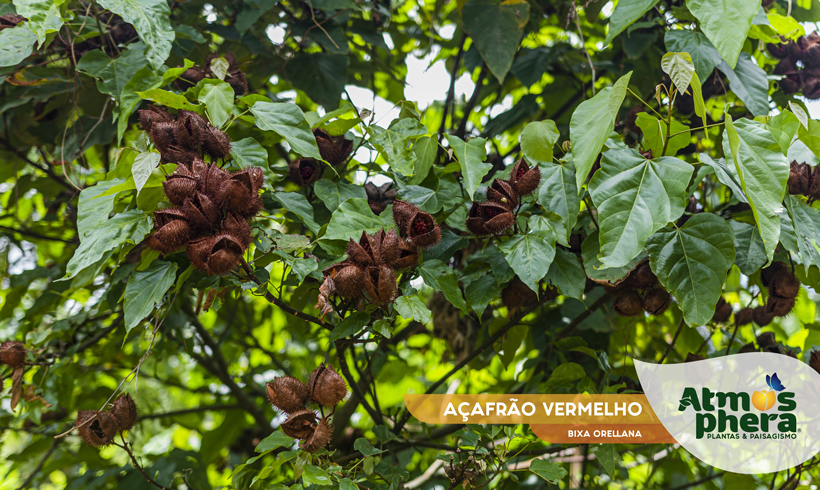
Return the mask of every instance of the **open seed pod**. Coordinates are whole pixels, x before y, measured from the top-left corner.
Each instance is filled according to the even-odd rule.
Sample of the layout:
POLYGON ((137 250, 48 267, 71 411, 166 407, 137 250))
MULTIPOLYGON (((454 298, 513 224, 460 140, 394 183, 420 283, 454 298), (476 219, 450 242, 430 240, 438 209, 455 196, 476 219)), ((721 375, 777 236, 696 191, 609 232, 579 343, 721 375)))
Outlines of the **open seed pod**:
POLYGON ((642 300, 639 294, 633 290, 627 290, 620 293, 616 298, 613 304, 613 308, 619 315, 627 317, 633 317, 639 315, 644 309, 642 300))
POLYGON ((197 83, 205 78, 205 73, 199 66, 195 66, 188 69, 175 81, 175 85, 181 90, 186 90, 191 87, 196 85, 197 83))
POLYGON ((316 413, 308 409, 302 408, 292 412, 285 422, 282 423, 280 427, 285 434, 296 439, 305 440, 311 436, 317 427, 317 417, 316 413))
POLYGON ((483 227, 491 234, 498 234, 512 227, 514 223, 514 215, 510 212, 508 208, 500 204, 492 202, 479 203, 481 216, 484 221, 483 227))
POLYGON ((518 204, 518 200, 516 192, 513 189, 508 182, 496 178, 488 189, 487 187, 487 198, 488 200, 505 206, 508 210, 513 211, 518 204))
POLYGON ((717 302, 714 315, 712 319, 713 322, 723 323, 729 320, 732 313, 732 309, 731 304, 727 303, 721 296, 717 302))
POLYGON ((250 227, 246 220, 229 213, 223 221, 221 229, 222 233, 233 237, 241 246, 244 251, 249 245, 251 240, 250 227))
POLYGON ((398 252, 394 260, 390 264, 391 267, 396 270, 407 269, 412 269, 418 266, 419 258, 419 251, 416 246, 404 240, 400 239, 397 243, 398 252))
POLYGON ((190 111, 180 110, 176 125, 175 134, 177 141, 184 149, 191 150, 196 150, 200 148, 203 133, 208 126, 207 120, 198 114, 190 111))
POLYGON ((419 211, 409 220, 406 234, 414 244, 419 247, 426 248, 430 247, 441 241, 441 230, 432 215, 423 211, 419 211))
POLYGON ((150 136, 153 123, 160 122, 173 122, 173 118, 163 107, 152 105, 144 109, 138 111, 139 117, 139 122, 142 127, 150 136))
POLYGON ((230 138, 222 131, 212 126, 207 126, 202 132, 201 146, 204 153, 209 155, 213 161, 226 158, 230 152, 231 144, 230 138))
POLYGON ((392 204, 397 194, 397 189, 393 189, 393 182, 388 182, 380 186, 376 186, 370 182, 366 182, 363 186, 365 190, 370 208, 376 215, 380 215, 388 205, 392 204))
POLYGON ((156 231, 148 238, 147 246, 164 254, 167 254, 179 249, 186 245, 193 233, 187 217, 181 209, 176 208, 154 210, 155 226, 156 231))
POLYGON ((382 253, 382 248, 381 244, 383 236, 379 234, 373 235, 368 235, 364 230, 358 244, 350 239, 346 250, 350 261, 363 267, 382 265, 385 264, 385 258, 382 253))
POLYGON ((656 285, 658 282, 657 276, 652 272, 649 261, 644 261, 637 266, 630 272, 624 283, 626 286, 638 289, 644 289, 656 285))
POLYGON ((392 269, 383 265, 381 266, 368 267, 365 272, 365 285, 367 293, 371 302, 377 305, 384 305, 393 301, 397 291, 395 275, 392 269))
POLYGON ((645 311, 651 315, 657 316, 663 314, 668 307, 671 301, 671 297, 670 293, 663 289, 659 288, 660 289, 655 289, 648 293, 646 295, 643 299, 644 307, 645 311))
MULTIPOLYGON (((793 44, 793 41, 789 41, 784 43, 771 43, 766 45, 768 52, 774 57, 779 59, 783 59, 789 56, 790 51, 789 44, 793 44)), ((781 36, 781 39, 785 40, 783 36, 781 36)))
POLYGON ((792 195, 804 195, 808 193, 811 176, 811 167, 806 163, 797 164, 797 161, 792 161, 790 168, 790 172, 788 180, 788 192, 792 195))
POLYGON ((4 363, 13 369, 17 369, 25 365, 26 351, 23 343, 18 341, 7 341, 0 343, 0 364, 4 363))
POLYGON ((170 122, 158 121, 150 124, 150 129, 148 132, 154 145, 161 153, 165 153, 172 147, 177 147, 176 135, 176 122, 170 122))
POLYGON ((522 158, 513 167, 511 175, 508 181, 510 185, 517 194, 521 196, 525 196, 534 192, 539 186, 541 178, 540 169, 536 166, 530 168, 522 158))
POLYGON ((214 230, 219 226, 222 217, 220 211, 204 193, 198 192, 191 198, 185 200, 181 209, 183 214, 188 221, 193 231, 197 233, 208 233, 214 230))
POLYGON ((324 168, 322 163, 314 159, 308 158, 302 158, 290 162, 289 167, 289 178, 295 183, 300 186, 307 186, 320 179, 324 168))
POLYGON ((768 298, 767 305, 767 311, 778 317, 782 317, 788 315, 794 307, 795 303, 795 298, 779 298, 773 295, 768 298))
POLYGON ((343 297, 348 298, 354 298, 359 297, 363 294, 365 287, 365 272, 363 268, 356 264, 350 263, 337 271, 332 277, 337 293, 343 297))
POLYGON ((206 164, 199 158, 192 167, 198 176, 198 183, 197 190, 204 194, 215 204, 221 207, 220 196, 223 185, 232 175, 221 169, 215 164, 206 164))
POLYGON ((777 82, 777 85, 781 92, 787 95, 795 94, 801 91, 802 85, 802 81, 800 75, 788 75, 777 82))
POLYGON ((777 345, 775 334, 772 332, 764 332, 756 338, 756 342, 760 348, 765 349, 769 347, 777 345))
POLYGON ((236 172, 220 184, 218 195, 218 202, 221 208, 229 212, 235 213, 241 216, 249 217, 255 215, 261 208, 261 202, 258 196, 259 185, 255 185, 258 179, 257 175, 263 175, 260 169, 256 170, 252 169, 247 169, 236 172))
POLYGON ((753 309, 748 307, 742 309, 735 314, 735 322, 736 326, 741 326, 749 324, 753 321, 753 309))
POLYGON ((78 412, 76 424, 78 432, 84 442, 96 448, 107 446, 112 442, 118 431, 118 425, 116 420, 111 413, 93 410, 82 410, 78 412), (94 418, 90 422, 86 423, 89 419, 94 418))
POLYGON ((407 227, 409 222, 420 209, 412 204, 404 201, 394 200, 392 209, 393 219, 396 225, 396 228, 402 237, 406 236, 407 227))
POLYGON ((484 220, 481 214, 481 203, 474 201, 469 210, 466 225, 467 228, 473 235, 480 236, 491 234, 484 225, 484 220))
POLYGON ((211 248, 214 237, 208 236, 189 241, 187 248, 187 255, 192 265, 198 270, 203 272, 207 272, 207 261, 211 248))
POLYGON ((800 290, 800 282, 789 268, 782 268, 772 279, 769 288, 771 295, 779 298, 792 299, 796 297, 800 290))
POLYGON ((334 137, 329 135, 325 130, 318 128, 313 130, 314 135, 322 158, 324 160, 334 167, 344 163, 353 150, 353 141, 344 138, 344 136, 338 136, 334 137))
POLYGON ((332 428, 328 423, 327 418, 322 418, 311 435, 306 440, 299 445, 305 451, 312 453, 327 446, 330 442, 332 434, 332 428))
POLYGON ((766 306, 759 306, 754 308, 752 318, 755 324, 762 327, 768 325, 774 319, 775 315, 767 310, 766 306))
POLYGON ((265 385, 269 402, 277 409, 283 412, 294 414, 302 410, 309 399, 309 391, 307 385, 297 379, 290 376, 276 377, 265 385))
POLYGON ((224 234, 215 236, 210 254, 207 259, 207 273, 215 275, 224 275, 228 273, 238 265, 242 256, 243 248, 237 239, 229 235, 224 234))
POLYGON ((816 371, 816 372, 820 373, 820 351, 815 350, 811 352, 810 361, 809 360, 810 367, 816 371))
POLYGON ((129 430, 136 424, 138 413, 136 405, 130 394, 127 394, 119 398, 114 402, 110 412, 116 420, 119 431, 124 432, 129 430))
POLYGON ((538 300, 537 293, 530 289, 516 274, 504 289, 501 296, 504 305, 510 308, 524 306, 529 306, 536 303, 538 300))
POLYGON ((311 400, 325 407, 331 408, 334 407, 346 397, 348 392, 346 384, 343 378, 329 365, 320 364, 311 374, 308 382, 308 386, 311 400))

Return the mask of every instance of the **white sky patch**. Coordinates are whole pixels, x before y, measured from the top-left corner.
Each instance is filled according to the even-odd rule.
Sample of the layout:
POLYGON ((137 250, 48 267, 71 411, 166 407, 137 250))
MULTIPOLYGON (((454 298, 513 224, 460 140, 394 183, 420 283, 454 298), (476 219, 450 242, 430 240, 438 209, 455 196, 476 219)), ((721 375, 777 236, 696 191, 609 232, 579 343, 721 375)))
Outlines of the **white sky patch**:
POLYGON ((270 24, 266 29, 266 34, 272 43, 277 44, 281 44, 284 42, 286 31, 281 25, 276 25, 270 24))
MULTIPOLYGON (((406 61, 408 72, 406 79, 405 96, 407 100, 414 101, 419 109, 423 110, 430 106, 434 101, 445 101, 450 82, 450 74, 446 68, 444 60, 439 60, 430 65, 439 53, 438 47, 434 47, 426 56, 419 58, 413 55, 407 57, 406 61)), ((456 80, 455 89, 456 99, 471 95, 475 87, 470 74, 464 74, 456 80)), ((448 26, 441 29, 442 33, 447 30, 448 26)), ((442 37, 449 37, 442 34, 442 37)))

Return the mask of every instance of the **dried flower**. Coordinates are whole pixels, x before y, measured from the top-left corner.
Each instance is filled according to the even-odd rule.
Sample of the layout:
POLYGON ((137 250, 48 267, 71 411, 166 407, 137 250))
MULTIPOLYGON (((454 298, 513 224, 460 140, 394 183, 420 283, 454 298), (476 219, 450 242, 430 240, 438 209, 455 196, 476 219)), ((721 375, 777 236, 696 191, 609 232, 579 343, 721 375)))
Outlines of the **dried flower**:
POLYGON ((489 232, 493 234, 498 234, 512 227, 514 223, 514 216, 506 206, 492 202, 480 203, 480 208, 481 216, 484 221, 484 228, 489 232))
POLYGON ((119 431, 124 432, 129 430, 136 424, 138 413, 137 408, 135 403, 129 393, 115 400, 110 412, 116 420, 119 431))
POLYGON ((538 300, 537 293, 530 289, 516 274, 504 289, 502 292, 502 300, 505 306, 509 308, 524 306, 528 306, 536 303, 538 300))
POLYGON ((397 289, 395 275, 392 269, 386 266, 376 266, 372 267, 368 267, 365 274, 365 287, 372 303, 379 305, 383 305, 394 301, 397 289))
POLYGON ((364 186, 368 201, 368 204, 373 212, 378 215, 386 209, 386 207, 394 202, 397 194, 397 189, 393 189, 393 182, 388 182, 378 187, 368 181, 364 186))
POLYGON ((26 350, 23 343, 18 341, 7 341, 0 343, 0 364, 4 363, 13 369, 19 368, 25 365, 26 350))
POLYGON ((353 147, 353 141, 340 136, 332 137, 323 129, 318 128, 313 130, 313 133, 323 160, 335 167, 345 162, 348 156, 352 153, 353 147))
POLYGON ((514 166, 510 177, 508 181, 510 185, 518 195, 525 196, 534 192, 539 186, 541 178, 540 170, 537 166, 530 168, 522 158, 514 166))
POLYGON ((623 292, 622 292, 617 296, 613 305, 613 308, 619 315, 627 317, 633 317, 639 315, 644 310, 643 303, 639 294, 633 290, 628 290, 623 292))
POLYGON ((290 162, 289 167, 289 178, 295 183, 300 186, 307 186, 320 179, 324 169, 323 164, 311 158, 302 158, 290 162))
POLYGON ((317 418, 316 412, 303 408, 293 412, 280 427, 285 434, 296 439, 305 440, 309 438, 314 432, 317 426, 316 420, 317 418))
POLYGON ((808 192, 811 175, 811 167, 806 163, 797 164, 797 161, 792 161, 790 168, 790 172, 788 180, 788 192, 792 195, 803 195, 808 192))
POLYGON ((211 156, 212 160, 224 159, 229 154, 231 146, 230 138, 222 131, 212 126, 208 126, 202 133, 202 138, 201 142, 202 150, 207 154, 211 156))
POLYGON ((732 313, 732 309, 731 304, 727 303, 721 296, 716 305, 715 313, 711 321, 721 323, 728 321, 732 313))
POLYGON ((743 326, 748 324, 752 322, 753 318, 753 309, 747 307, 742 309, 735 314, 735 322, 736 326, 743 326))
POLYGON ((116 420, 111 413, 92 410, 82 410, 78 412, 77 424, 79 434, 84 442, 96 448, 103 447, 111 444, 118 431, 118 425, 116 420), (93 418, 90 422, 87 421, 93 418))
POLYGON ((325 407, 331 408, 334 407, 347 396, 347 387, 343 378, 330 365, 320 364, 311 374, 308 382, 308 386, 311 400, 325 407))
POLYGON ((180 208, 169 208, 157 210, 154 213, 156 231, 148 239, 147 246, 164 254, 170 253, 184 246, 188 241, 192 235, 192 231, 186 215, 180 208))
POLYGON ((269 402, 277 409, 286 413, 296 413, 302 410, 307 402, 309 397, 309 391, 307 386, 297 379, 289 376, 283 377, 276 377, 270 382, 266 384, 266 389, 269 402))
POLYGON ((643 300, 645 311, 651 315, 657 316, 663 314, 669 306, 671 299, 670 293, 663 289, 658 288, 653 290, 646 295, 643 300))

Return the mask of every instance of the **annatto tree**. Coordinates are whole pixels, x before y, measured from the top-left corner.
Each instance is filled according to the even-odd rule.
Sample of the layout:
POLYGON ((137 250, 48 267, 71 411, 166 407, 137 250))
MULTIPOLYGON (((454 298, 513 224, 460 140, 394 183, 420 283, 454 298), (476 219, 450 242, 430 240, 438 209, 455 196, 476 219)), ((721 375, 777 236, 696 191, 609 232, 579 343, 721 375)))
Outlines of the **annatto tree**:
POLYGON ((487 488, 796 489, 818 485, 817 459, 790 471, 758 476, 726 474, 673 445, 557 445, 539 440, 527 426, 426 425, 412 418, 402 402, 406 393, 641 393, 632 360, 675 363, 761 350, 795 357, 820 370, 815 289, 820 285, 820 121, 809 119, 805 100, 820 98, 820 35, 803 27, 820 20, 818 0, 736 0, 442 1, 94 0, 3 0, 0 4, 0 342, 0 488, 84 489, 487 488), (420 58, 445 66, 450 79, 439 100, 424 108, 405 97, 409 67, 417 71, 420 58), (357 103, 352 93, 370 93, 391 111, 357 103))

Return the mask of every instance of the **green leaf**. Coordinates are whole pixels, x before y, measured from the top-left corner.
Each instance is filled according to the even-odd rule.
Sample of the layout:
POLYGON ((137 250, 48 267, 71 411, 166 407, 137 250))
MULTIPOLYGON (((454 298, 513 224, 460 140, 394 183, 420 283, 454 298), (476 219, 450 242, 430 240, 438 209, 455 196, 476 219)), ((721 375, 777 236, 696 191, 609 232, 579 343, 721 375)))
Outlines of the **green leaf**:
POLYGON ((384 451, 376 448, 372 446, 368 440, 364 438, 358 438, 354 443, 354 449, 362 453, 363 456, 370 456, 383 453, 384 451))
POLYGON ((560 136, 560 133, 552 119, 527 124, 522 132, 520 137, 521 149, 527 159, 534 164, 552 164, 554 147, 560 136))
POLYGON ((558 289, 561 294, 578 299, 582 299, 586 282, 586 275, 583 267, 580 261, 575 254, 567 250, 559 248, 556 252, 554 259, 549 269, 546 279, 552 283, 558 289))
POLYGON ((796 238, 798 251, 802 262, 806 268, 810 267, 812 264, 820 266, 820 254, 817 241, 820 239, 820 211, 809 205, 800 197, 792 195, 787 195, 785 200, 796 238))
POLYGON ((741 53, 734 69, 730 68, 726 62, 722 62, 717 66, 728 78, 731 90, 739 97, 754 116, 766 116, 770 112, 768 93, 769 86, 766 72, 754 63, 749 53, 741 53))
POLYGON ((302 476, 302 480, 305 485, 311 485, 328 486, 332 484, 330 477, 322 468, 308 463, 304 468, 302 476))
POLYGON ((691 136, 689 131, 689 127, 673 119, 671 127, 670 134, 681 133, 671 137, 667 145, 666 152, 663 154, 663 147, 666 140, 667 129, 668 127, 667 122, 659 119, 642 111, 637 116, 636 123, 643 133, 643 137, 641 146, 647 150, 651 150, 653 157, 664 156, 674 156, 681 149, 689 145, 691 136))
POLYGON ((77 63, 77 70, 98 79, 97 87, 100 92, 119 98, 125 86, 141 67, 145 66, 145 58, 141 50, 133 49, 124 50, 117 58, 112 59, 102 51, 98 49, 86 53, 77 63))
POLYGON ((432 317, 432 313, 416 294, 412 296, 401 296, 395 300, 395 306, 396 310, 404 319, 413 319, 423 324, 430 322, 432 317))
POLYGON ((227 83, 223 83, 203 85, 198 97, 199 102, 205 106, 207 110, 207 114, 213 126, 221 128, 229 118, 233 107, 235 94, 233 88, 227 83))
POLYGON ((452 148, 460 164, 465 188, 471 200, 473 200, 475 191, 481 183, 482 179, 492 168, 492 164, 483 162, 486 158, 486 139, 482 138, 474 138, 466 142, 456 136, 450 134, 446 135, 450 148, 452 148))
POLYGON ((382 319, 373 322, 372 327, 373 331, 380 334, 388 339, 392 337, 391 324, 389 321, 382 319))
POLYGON ((492 300, 500 295, 501 288, 492 274, 485 274, 470 282, 465 289, 466 301, 476 313, 480 319, 484 311, 492 300))
POLYGON ((742 189, 733 168, 728 168, 724 160, 722 158, 715 162, 707 153, 700 153, 699 157, 702 162, 712 168, 719 181, 731 189, 734 193, 734 197, 747 204, 748 200, 742 189))
POLYGON ((801 125, 798 129, 798 137, 814 155, 820 157, 820 121, 809 119, 807 128, 801 125))
POLYGON ((629 72, 618 80, 613 87, 608 87, 602 90, 594 97, 581 103, 572 115, 570 125, 570 138, 576 172, 576 184, 580 193, 595 161, 613 130, 615 119, 625 96, 627 88, 632 72, 629 72))
POLYGON ((796 115, 790 111, 783 110, 777 115, 768 119, 765 124, 765 128, 775 137, 779 144, 784 155, 788 155, 788 151, 794 138, 798 131, 802 127, 800 121, 796 115))
POLYGON ((356 241, 359 240, 363 231, 369 234, 373 234, 383 229, 387 230, 391 227, 392 219, 389 212, 385 211, 380 216, 376 216, 369 206, 366 199, 358 198, 352 198, 343 202, 338 208, 334 210, 324 236, 319 239, 320 246, 330 253, 343 254, 347 242, 352 238, 356 241), (341 241, 341 243, 331 243, 335 241, 341 241))
POLYGON ((240 168, 244 169, 254 167, 266 168, 268 165, 268 151, 252 137, 248 137, 231 143, 230 155, 240 168))
POLYGON ((314 191, 319 198, 323 201, 328 210, 335 210, 344 202, 349 199, 359 198, 360 199, 368 199, 363 186, 351 184, 341 181, 337 182, 325 179, 322 179, 314 183, 314 191))
POLYGON ((706 80, 712 73, 714 69, 722 60, 721 56, 706 36, 701 32, 697 32, 686 29, 667 30, 664 39, 666 50, 672 52, 685 52, 689 53, 695 68, 695 72, 701 81, 706 80))
MULTIPOLYGON (((697 116, 701 118, 703 127, 708 125, 705 102, 703 96, 701 81, 696 72, 692 75, 691 85, 695 112, 697 116)), ((707 130, 705 133, 705 138, 709 141, 709 135, 707 130)))
POLYGON ((530 5, 524 0, 507 0, 503 2, 499 2, 492 0, 467 0, 460 9, 464 29, 470 36, 490 71, 501 84, 510 68, 529 17, 530 5))
POLYGON ((765 129, 761 123, 744 118, 734 123, 730 115, 726 114, 726 129, 724 133, 724 154, 732 155, 737 175, 754 214, 760 233, 766 247, 767 259, 771 261, 780 236, 780 220, 778 215, 783 212, 782 203, 790 170, 789 163, 783 155, 779 144, 772 134, 765 129))
POLYGON ((369 323, 371 318, 369 313, 361 311, 355 312, 347 317, 332 329, 329 338, 331 342, 354 335, 362 330, 369 323))
POLYGON ((153 311, 154 307, 160 303, 167 290, 174 284, 178 267, 175 262, 155 261, 143 271, 135 271, 129 276, 124 295, 124 320, 127 333, 153 311))
POLYGON ((550 163, 541 166, 542 182, 539 190, 538 201, 542 206, 561 217, 558 223, 562 229, 557 231, 557 241, 565 246, 569 246, 569 239, 577 220, 581 201, 576 185, 575 176, 575 169, 572 163, 560 164, 550 163))
POLYGON ((161 154, 154 152, 146 152, 137 155, 132 166, 132 173, 136 190, 138 195, 145 185, 154 169, 159 165, 161 158, 161 154))
POLYGON ((290 437, 285 435, 281 430, 278 430, 273 433, 261 441, 255 448, 255 452, 259 453, 272 450, 281 447, 291 447, 295 440, 290 437))
POLYGON ((413 175, 407 178, 407 183, 411 185, 417 185, 423 182, 435 162, 435 158, 439 147, 436 139, 430 136, 426 136, 416 140, 411 149, 415 156, 413 175))
POLYGON ((138 96, 143 99, 152 101, 160 105, 176 109, 182 109, 191 111, 203 115, 204 111, 202 106, 192 104, 182 95, 156 88, 153 88, 142 92, 137 92, 138 96))
POLYGON ((264 131, 273 131, 282 136, 294 151, 302 156, 322 160, 315 138, 302 110, 296 105, 291 103, 257 102, 250 109, 255 118, 257 126, 264 131))
POLYGON ((413 175, 416 156, 408 147, 408 140, 428 135, 427 129, 417 120, 410 117, 393 121, 387 129, 374 125, 368 126, 367 131, 370 136, 369 142, 380 152, 392 170, 406 176, 413 175))
POLYGON ((314 233, 319 233, 320 226, 314 220, 313 208, 307 200, 304 195, 296 192, 276 192, 272 194, 272 198, 280 202, 286 210, 293 213, 300 218, 303 223, 314 233))
POLYGON ((114 13, 120 15, 125 21, 133 25, 139 35, 140 40, 146 45, 145 57, 155 70, 160 69, 170 53, 175 34, 170 22, 170 10, 166 0, 99 0, 98 4, 114 13))
POLYGON ((424 211, 433 214, 437 212, 441 209, 441 204, 438 199, 436 190, 421 186, 415 185, 408 185, 401 189, 397 194, 397 198, 410 203, 420 208, 424 211))
POLYGON ((116 192, 109 195, 101 196, 113 187, 123 184, 126 179, 111 179, 113 180, 102 181, 92 186, 87 187, 82 190, 78 201, 77 222, 77 229, 81 240, 100 225, 108 220, 110 214, 113 210, 116 192))
POLYGON ((692 326, 704 325, 709 322, 714 314, 716 304, 721 294, 722 286, 735 259, 734 234, 731 226, 722 217, 709 213, 701 213, 693 216, 681 228, 665 227, 647 240, 647 251, 649 255, 651 268, 663 286, 676 297, 683 313, 686 323, 692 326))
POLYGON ((554 387, 564 385, 578 379, 583 378, 586 374, 582 366, 572 362, 566 362, 558 365, 556 368, 550 375, 549 379, 547 381, 547 386, 554 387))
POLYGON ((617 477, 617 470, 621 459, 618 453, 616 452, 614 444, 602 444, 596 448, 595 455, 598 460, 604 468, 609 476, 613 479, 617 477))
POLYGON ((220 80, 224 81, 227 74, 228 73, 229 63, 224 57, 218 57, 211 60, 210 65, 211 70, 214 75, 220 80))
POLYGON ((539 291, 538 282, 546 276, 555 255, 555 235, 548 231, 540 231, 525 235, 516 235, 500 244, 499 248, 503 253, 510 266, 524 283, 535 292, 539 291))
POLYGON ((14 66, 20 63, 32 53, 34 48, 34 44, 37 40, 37 36, 29 27, 27 23, 22 23, 14 27, 0 30, 0 46, 4 46, 0 53, 0 67, 14 66))
POLYGON ((449 302, 464 312, 468 312, 467 307, 458 284, 458 279, 453 269, 449 267, 440 260, 426 260, 423 264, 419 271, 424 282, 435 290, 441 291, 449 302))
POLYGON ((75 251, 67 266, 65 279, 71 278, 84 269, 100 260, 106 252, 112 250, 126 242, 139 243, 149 233, 153 226, 152 219, 140 210, 131 210, 116 215, 112 218, 105 221, 88 233, 75 251))
MULTIPOLYGON (((35 33, 38 43, 38 47, 42 46, 46 39, 47 34, 60 30, 63 24, 64 20, 61 14, 61 6, 67 0, 14 0, 13 2, 18 14, 28 19, 28 26, 31 31, 35 33)), ((4 49, 7 46, 3 44, 4 49)))
POLYGON ((596 172, 589 185, 591 197, 597 208, 600 231, 600 259, 604 268, 623 267, 635 258, 641 251, 647 238, 660 228, 682 216, 686 203, 686 189, 695 167, 672 156, 648 160, 633 149, 623 150, 611 150, 604 153, 601 162, 601 169, 596 172))
POLYGON ((664 72, 668 74, 672 80, 675 86, 680 94, 686 93, 692 79, 694 72, 694 64, 688 52, 669 52, 664 55, 661 60, 661 66, 664 72))
POLYGON ((317 53, 299 53, 290 60, 285 69, 287 77, 295 88, 302 90, 312 99, 323 106, 329 111, 338 108, 341 95, 344 90, 348 65, 348 56, 341 54, 317 53))
POLYGON ((760 0, 726 0, 722 1, 706 0, 687 0, 686 5, 690 12, 698 19, 700 28, 711 42, 726 62, 733 68, 735 67, 744 42, 752 24, 752 20, 758 12, 760 7, 760 0))
POLYGON ((607 45, 613 41, 621 32, 631 24, 643 16, 646 12, 657 4, 659 0, 620 0, 616 6, 610 18, 609 30, 603 44, 607 45))
POLYGON ((758 229, 754 225, 731 220, 730 223, 734 233, 734 245, 736 252, 735 263, 743 274, 749 276, 758 271, 761 267, 767 263, 767 258, 764 244, 760 236, 758 229))
POLYGON ((789 108, 793 114, 797 117, 800 122, 805 129, 809 129, 809 119, 804 107, 799 104, 793 103, 791 100, 789 103, 789 108))
POLYGON ((582 244, 582 253, 583 265, 587 276, 591 279, 597 282, 606 282, 611 284, 615 284, 624 279, 629 272, 634 269, 636 265, 644 260, 647 256, 645 252, 642 252, 625 266, 614 268, 602 268, 601 263, 598 257, 600 253, 599 236, 599 232, 595 230, 585 238, 582 244))

